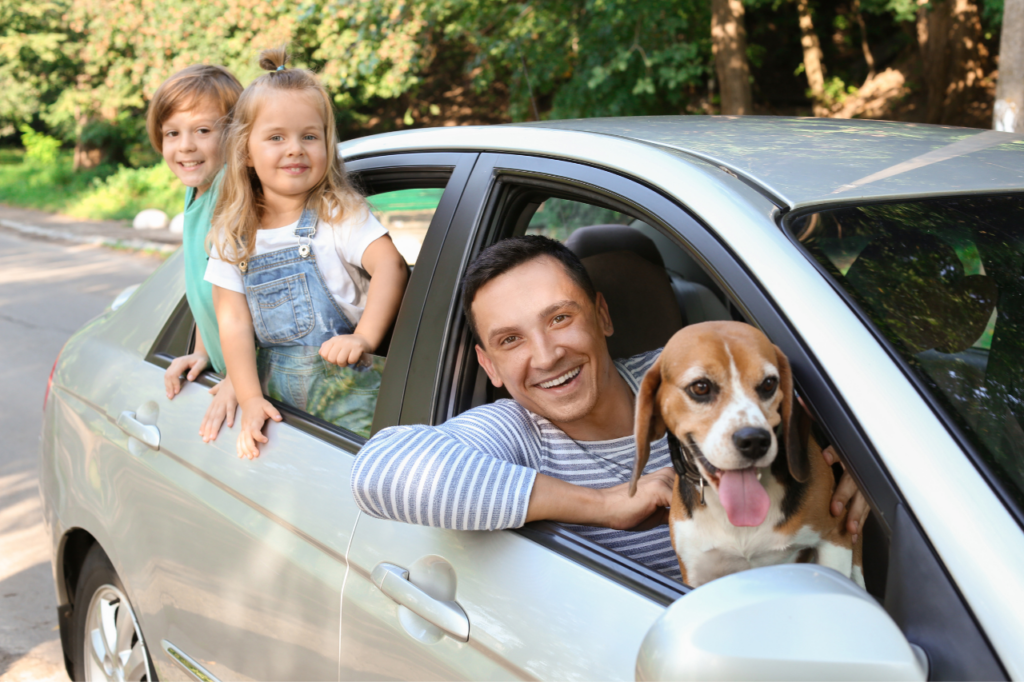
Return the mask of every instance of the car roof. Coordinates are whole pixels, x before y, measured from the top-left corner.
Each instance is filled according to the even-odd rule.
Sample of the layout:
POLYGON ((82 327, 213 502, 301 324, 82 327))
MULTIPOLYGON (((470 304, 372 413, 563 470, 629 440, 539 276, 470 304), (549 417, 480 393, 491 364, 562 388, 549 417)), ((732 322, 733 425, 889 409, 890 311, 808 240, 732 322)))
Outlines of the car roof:
POLYGON ((593 136, 612 137, 700 159, 740 177, 789 208, 820 204, 922 196, 1024 190, 1024 135, 966 128, 897 122, 843 119, 692 115, 674 116, 603 118, 545 121, 498 126, 421 129, 364 138, 341 145, 348 153, 369 151, 374 141, 389 138, 389 152, 407 143, 410 148, 472 149, 545 154, 545 142, 552 131, 583 137, 576 159, 614 167, 593 136))

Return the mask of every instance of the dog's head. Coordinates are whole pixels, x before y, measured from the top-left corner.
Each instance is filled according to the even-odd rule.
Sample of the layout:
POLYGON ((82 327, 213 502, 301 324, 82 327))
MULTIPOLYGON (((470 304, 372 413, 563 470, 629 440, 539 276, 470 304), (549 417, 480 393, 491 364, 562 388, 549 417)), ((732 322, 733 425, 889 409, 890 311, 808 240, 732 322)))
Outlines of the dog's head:
POLYGON ((635 428, 637 452, 630 490, 631 495, 647 462, 651 441, 661 438, 668 427, 682 443, 695 445, 696 462, 705 479, 717 491, 733 525, 760 525, 768 508, 768 499, 755 470, 770 466, 780 451, 774 428, 782 423, 789 470, 797 481, 806 481, 809 475, 809 463, 795 433, 792 377, 788 359, 760 330, 740 322, 708 322, 687 326, 675 334, 645 376, 637 396, 635 428))

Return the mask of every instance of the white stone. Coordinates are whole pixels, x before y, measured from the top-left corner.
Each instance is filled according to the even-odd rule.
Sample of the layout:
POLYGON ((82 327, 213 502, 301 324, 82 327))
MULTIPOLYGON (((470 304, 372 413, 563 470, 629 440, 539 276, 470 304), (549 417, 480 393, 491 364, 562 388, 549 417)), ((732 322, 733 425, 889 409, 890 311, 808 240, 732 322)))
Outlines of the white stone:
POLYGON ((183 233, 184 225, 184 213, 179 213, 171 220, 168 228, 171 233, 179 234, 183 233))
POLYGON ((132 226, 136 229, 165 229, 168 225, 168 216, 162 211, 158 209, 145 209, 135 216, 132 226))

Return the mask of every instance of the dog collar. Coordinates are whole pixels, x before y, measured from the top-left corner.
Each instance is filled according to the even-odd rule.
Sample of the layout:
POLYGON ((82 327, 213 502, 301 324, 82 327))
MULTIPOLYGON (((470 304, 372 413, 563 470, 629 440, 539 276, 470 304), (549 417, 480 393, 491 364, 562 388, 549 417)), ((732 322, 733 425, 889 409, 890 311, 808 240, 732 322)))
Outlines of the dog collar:
POLYGON ((691 437, 687 437, 688 443, 684 446, 672 432, 668 430, 667 439, 673 468, 679 476, 698 488, 700 492, 700 505, 705 506, 704 488, 706 483, 697 466, 691 448, 697 448, 691 437))

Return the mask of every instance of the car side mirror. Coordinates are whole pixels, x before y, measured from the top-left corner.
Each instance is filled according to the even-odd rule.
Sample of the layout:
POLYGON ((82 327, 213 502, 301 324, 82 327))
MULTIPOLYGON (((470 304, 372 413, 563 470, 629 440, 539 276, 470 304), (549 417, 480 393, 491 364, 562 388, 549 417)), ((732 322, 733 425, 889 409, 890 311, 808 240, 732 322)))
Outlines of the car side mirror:
POLYGON ((642 643, 636 665, 636 680, 926 680, 929 666, 924 651, 908 642, 894 621, 872 597, 838 572, 813 564, 787 564, 754 569, 726 576, 701 586, 672 604, 650 629, 642 643))

